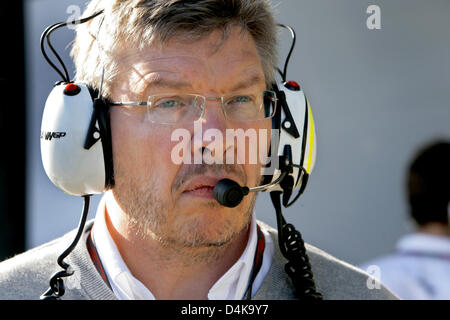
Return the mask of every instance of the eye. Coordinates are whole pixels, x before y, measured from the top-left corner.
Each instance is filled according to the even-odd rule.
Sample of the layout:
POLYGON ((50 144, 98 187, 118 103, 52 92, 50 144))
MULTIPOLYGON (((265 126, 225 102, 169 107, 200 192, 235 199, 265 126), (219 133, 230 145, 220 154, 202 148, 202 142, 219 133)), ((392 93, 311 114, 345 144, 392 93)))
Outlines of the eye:
POLYGON ((251 103, 253 102, 253 98, 249 95, 241 95, 230 98, 226 103, 228 105, 239 105, 251 103))
POLYGON ((154 103, 154 106, 159 108, 166 109, 174 108, 178 107, 182 107, 186 106, 186 100, 178 97, 165 97, 167 98, 162 98, 158 100, 154 103))
POLYGON ((165 108, 169 108, 174 107, 180 105, 180 102, 175 100, 170 100, 163 102, 158 105, 165 108))
POLYGON ((251 101, 251 98, 248 96, 236 96, 238 97, 234 97, 231 101, 233 103, 245 103, 251 101))
POLYGON ((250 97, 246 96, 239 96, 235 98, 234 101, 237 102, 241 103, 250 101, 250 97))

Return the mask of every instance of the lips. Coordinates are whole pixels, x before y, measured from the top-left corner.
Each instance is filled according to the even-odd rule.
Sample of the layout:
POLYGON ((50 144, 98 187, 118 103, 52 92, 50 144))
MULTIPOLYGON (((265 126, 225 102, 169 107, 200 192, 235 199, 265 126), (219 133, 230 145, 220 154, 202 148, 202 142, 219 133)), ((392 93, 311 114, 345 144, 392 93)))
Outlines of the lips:
POLYGON ((189 194, 195 196, 205 197, 209 198, 213 198, 213 189, 216 184, 220 179, 212 177, 204 176, 199 176, 201 177, 196 177, 190 180, 186 185, 182 193, 185 194, 189 194))
POLYGON ((199 197, 204 198, 214 199, 213 190, 218 181, 224 178, 228 178, 233 179, 232 177, 224 177, 226 176, 221 177, 201 176, 196 176, 187 182, 183 189, 182 194, 199 197))
POLYGON ((184 191, 184 192, 188 192, 193 191, 205 189, 205 190, 214 189, 214 186, 204 185, 199 185, 201 186, 197 186, 184 191))
POLYGON ((183 192, 183 194, 197 197, 210 199, 214 199, 214 194, 213 192, 214 188, 205 186, 206 187, 200 187, 193 190, 183 192))

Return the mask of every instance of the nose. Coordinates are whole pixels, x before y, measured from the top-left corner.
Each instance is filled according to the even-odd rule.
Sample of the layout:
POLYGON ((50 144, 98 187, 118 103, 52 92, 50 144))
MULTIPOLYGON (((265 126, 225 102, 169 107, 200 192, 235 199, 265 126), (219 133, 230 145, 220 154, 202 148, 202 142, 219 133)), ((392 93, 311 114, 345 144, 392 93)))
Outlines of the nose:
POLYGON ((223 112, 220 99, 210 99, 212 98, 206 100, 202 118, 194 124, 194 131, 192 145, 192 151, 195 163, 204 163, 208 164, 217 163, 225 164, 225 154, 229 148, 234 147, 226 140, 226 131, 229 127, 228 121, 227 121, 223 112))
POLYGON ((227 121, 223 112, 222 108, 222 104, 220 98, 206 98, 203 115, 200 120, 202 121, 204 128, 209 129, 226 130, 227 126, 227 121))

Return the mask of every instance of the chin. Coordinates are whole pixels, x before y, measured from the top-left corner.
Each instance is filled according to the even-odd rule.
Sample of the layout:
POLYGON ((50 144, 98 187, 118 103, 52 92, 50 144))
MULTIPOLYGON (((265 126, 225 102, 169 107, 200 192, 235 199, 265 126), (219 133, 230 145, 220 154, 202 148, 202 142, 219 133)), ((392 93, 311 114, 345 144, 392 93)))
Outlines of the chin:
POLYGON ((219 205, 219 208, 204 208, 198 209, 193 213, 179 213, 176 218, 176 222, 172 224, 172 241, 175 242, 183 243, 183 246, 194 247, 199 247, 203 246, 208 247, 219 246, 223 246, 230 242, 243 231, 247 229, 251 216, 241 210, 235 209, 225 208, 219 205))

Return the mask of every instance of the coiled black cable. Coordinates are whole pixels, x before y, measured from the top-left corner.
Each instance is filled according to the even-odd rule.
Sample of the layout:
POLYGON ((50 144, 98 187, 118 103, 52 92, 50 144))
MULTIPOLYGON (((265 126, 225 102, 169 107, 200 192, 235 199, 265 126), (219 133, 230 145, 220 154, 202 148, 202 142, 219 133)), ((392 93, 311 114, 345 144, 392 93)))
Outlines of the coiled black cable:
POLYGON ((72 252, 82 235, 83 234, 85 225, 89 210, 90 196, 92 195, 83 195, 84 203, 83 209, 78 228, 77 233, 74 239, 68 248, 58 257, 57 262, 60 267, 64 269, 55 273, 50 280, 50 285, 48 290, 40 296, 40 300, 59 300, 62 295, 63 297, 65 290, 63 278, 73 275, 74 271, 71 269, 70 265, 63 260, 72 252))
POLYGON ((322 300, 323 298, 321 294, 317 292, 310 263, 306 251, 305 245, 300 232, 291 224, 286 223, 281 211, 281 191, 274 191, 269 193, 276 212, 278 235, 278 240, 281 253, 288 261, 285 266, 285 270, 290 278, 295 289, 296 295, 298 299, 309 300, 322 300))

